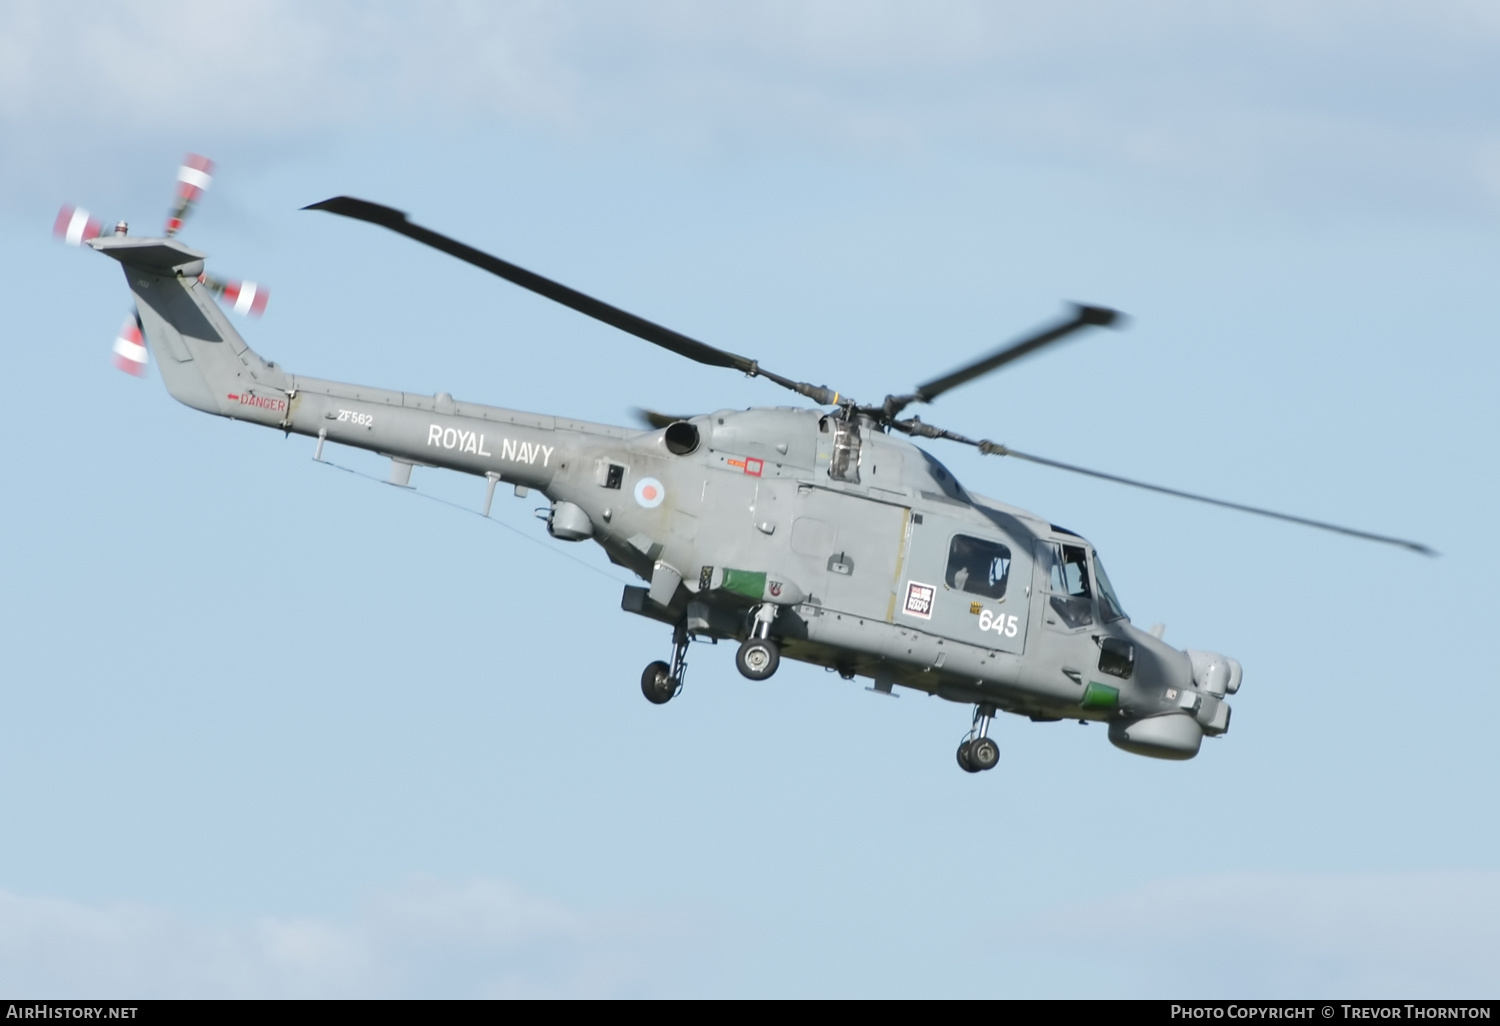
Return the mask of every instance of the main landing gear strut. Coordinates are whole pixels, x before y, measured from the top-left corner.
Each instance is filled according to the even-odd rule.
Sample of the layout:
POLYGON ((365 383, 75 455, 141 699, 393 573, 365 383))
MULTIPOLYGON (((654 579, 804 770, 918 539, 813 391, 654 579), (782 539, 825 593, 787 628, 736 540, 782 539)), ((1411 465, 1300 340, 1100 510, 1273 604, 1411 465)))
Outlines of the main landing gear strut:
POLYGON ((673 635, 673 654, 670 664, 658 660, 649 664, 643 672, 641 682, 642 691, 646 698, 654 704, 665 704, 678 694, 682 687, 687 663, 686 656, 690 639, 685 622, 675 625, 673 635))
MULTIPOLYGON (((736 665, 742 675, 753 680, 764 680, 772 676, 780 665, 780 646, 770 636, 770 630, 779 610, 775 604, 765 603, 755 607, 749 623, 749 637, 740 647, 736 656, 736 665)), ((685 675, 687 650, 691 640, 685 620, 673 628, 673 654, 670 663, 658 660, 649 664, 642 673, 641 688, 646 698, 654 704, 665 704, 681 691, 685 675)))
POLYGON ((976 706, 970 731, 958 748, 957 759, 959 766, 968 773, 976 773, 992 769, 998 762, 1000 753, 997 744, 987 736, 989 727, 996 710, 993 705, 982 704, 976 706))

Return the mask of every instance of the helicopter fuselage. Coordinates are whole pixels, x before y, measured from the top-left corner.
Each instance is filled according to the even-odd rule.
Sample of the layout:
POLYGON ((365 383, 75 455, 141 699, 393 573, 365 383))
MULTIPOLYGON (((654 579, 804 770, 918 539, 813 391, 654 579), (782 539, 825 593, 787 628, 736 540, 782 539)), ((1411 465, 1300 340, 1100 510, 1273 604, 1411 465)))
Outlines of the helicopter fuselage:
POLYGON ((970 493, 929 453, 855 414, 786 407, 716 412, 644 431, 357 385, 292 375, 251 351, 197 280, 203 257, 175 240, 100 237, 91 244, 124 264, 145 337, 169 390, 179 400, 202 411, 317 439, 369 450, 391 458, 394 483, 405 484, 413 466, 438 467, 472 475, 543 494, 551 501, 547 529, 562 541, 592 540, 645 583, 625 590, 622 606, 702 639, 749 639, 760 622, 788 657, 872 681, 874 690, 890 693, 897 686, 1038 720, 1108 721, 1112 742, 1138 754, 1181 759, 1196 755, 1202 738, 1227 731, 1230 711, 1223 699, 1239 685, 1239 664, 1210 653, 1180 651, 1130 623, 1087 541, 1034 515, 970 493))

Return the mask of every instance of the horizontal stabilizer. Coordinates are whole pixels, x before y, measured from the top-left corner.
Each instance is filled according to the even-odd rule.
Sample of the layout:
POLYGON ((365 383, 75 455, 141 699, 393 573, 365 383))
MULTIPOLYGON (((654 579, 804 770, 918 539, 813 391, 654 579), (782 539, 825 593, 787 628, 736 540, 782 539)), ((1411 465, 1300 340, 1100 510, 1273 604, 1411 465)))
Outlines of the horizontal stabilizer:
POLYGON ((176 239, 154 239, 112 235, 98 237, 88 243, 92 248, 109 256, 130 267, 135 267, 157 274, 171 274, 174 268, 206 259, 206 254, 192 249, 176 239))

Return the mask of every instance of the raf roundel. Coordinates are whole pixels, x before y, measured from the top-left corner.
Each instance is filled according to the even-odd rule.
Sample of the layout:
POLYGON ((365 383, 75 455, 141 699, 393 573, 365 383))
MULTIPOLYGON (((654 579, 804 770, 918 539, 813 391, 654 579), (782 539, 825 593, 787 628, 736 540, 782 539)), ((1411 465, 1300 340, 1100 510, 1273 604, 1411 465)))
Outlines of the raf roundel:
POLYGON ((660 481, 650 477, 641 479, 636 485, 634 491, 635 501, 644 508, 655 508, 661 504, 665 497, 665 490, 660 481))

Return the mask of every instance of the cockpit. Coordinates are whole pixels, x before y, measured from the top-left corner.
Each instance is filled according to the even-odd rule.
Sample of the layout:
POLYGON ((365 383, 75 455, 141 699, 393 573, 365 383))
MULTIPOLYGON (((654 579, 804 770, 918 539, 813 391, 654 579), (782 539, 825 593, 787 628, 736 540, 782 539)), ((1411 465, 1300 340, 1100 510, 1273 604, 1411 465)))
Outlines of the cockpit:
POLYGON ((1080 538, 1078 544, 1049 540, 1038 543, 1039 564, 1045 569, 1045 584, 1051 613, 1068 629, 1079 629, 1093 625, 1096 615, 1105 623, 1128 619, 1113 587, 1096 553, 1080 538))

